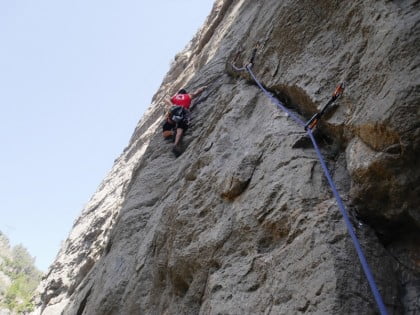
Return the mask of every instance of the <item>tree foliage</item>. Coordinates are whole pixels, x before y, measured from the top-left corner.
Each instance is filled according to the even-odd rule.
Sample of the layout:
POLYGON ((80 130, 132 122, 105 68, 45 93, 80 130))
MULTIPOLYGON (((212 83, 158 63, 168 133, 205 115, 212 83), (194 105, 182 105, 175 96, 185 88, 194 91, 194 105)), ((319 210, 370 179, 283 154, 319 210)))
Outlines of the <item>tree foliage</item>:
MULTIPOLYGON (((32 298, 35 290, 41 280, 42 274, 35 266, 35 260, 23 246, 20 244, 11 248, 8 246, 2 246, 0 253, 0 272, 11 280, 9 286, 3 287, 0 291, 0 308, 5 308, 18 313, 25 313, 33 310, 32 298)), ((3 244, 9 244, 7 238, 5 242, 5 236, 0 231, 0 235, 3 239, 3 244)))

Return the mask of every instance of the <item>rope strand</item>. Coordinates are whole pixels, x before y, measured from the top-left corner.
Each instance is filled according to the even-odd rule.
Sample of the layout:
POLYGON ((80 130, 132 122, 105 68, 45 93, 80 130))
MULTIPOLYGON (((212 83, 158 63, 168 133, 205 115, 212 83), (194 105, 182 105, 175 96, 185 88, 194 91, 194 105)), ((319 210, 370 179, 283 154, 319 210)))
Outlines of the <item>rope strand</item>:
MULTIPOLYGON (((372 272, 366 259, 348 215, 343 202, 339 194, 317 143, 312 133, 311 128, 305 128, 307 133, 311 140, 325 175, 331 188, 338 205, 338 207, 342 215, 348 231, 352 240, 364 272, 369 284, 372 293, 379 309, 381 315, 387 315, 387 311, 374 279, 372 272)), ((248 64, 246 67, 239 68, 232 64, 233 68, 237 71, 242 71, 247 70, 257 85, 278 107, 284 111, 298 124, 304 128, 307 124, 302 119, 286 108, 283 104, 264 88, 260 81, 255 76, 251 69, 252 64, 248 64)))
POLYGON ((259 87, 278 107, 284 111, 298 124, 303 127, 305 126, 305 122, 301 119, 295 114, 284 106, 284 104, 283 104, 269 92, 267 91, 255 76, 253 72, 252 73, 251 68, 248 64, 248 66, 246 66, 246 69, 259 87))
POLYGON ((357 237, 354 231, 354 228, 350 220, 342 200, 338 192, 334 182, 331 176, 321 153, 317 143, 314 137, 310 128, 306 128, 307 132, 313 144, 315 150, 317 154, 325 175, 331 188, 338 205, 338 207, 342 215, 348 231, 352 240, 357 253, 361 264, 371 289, 373 295, 380 311, 381 315, 386 315, 387 311, 375 282, 372 272, 366 259, 357 237))

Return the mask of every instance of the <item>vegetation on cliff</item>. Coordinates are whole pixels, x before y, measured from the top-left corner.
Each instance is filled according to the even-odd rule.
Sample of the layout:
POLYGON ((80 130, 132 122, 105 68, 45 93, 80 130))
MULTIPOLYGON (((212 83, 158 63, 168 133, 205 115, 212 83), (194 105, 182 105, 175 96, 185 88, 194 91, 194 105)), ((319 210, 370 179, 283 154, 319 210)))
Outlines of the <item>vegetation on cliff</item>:
POLYGON ((13 312, 22 313, 34 310, 33 309, 32 296, 42 277, 42 273, 34 266, 35 258, 31 257, 26 248, 21 245, 10 247, 8 238, 0 231, 0 309, 6 309, 13 312))

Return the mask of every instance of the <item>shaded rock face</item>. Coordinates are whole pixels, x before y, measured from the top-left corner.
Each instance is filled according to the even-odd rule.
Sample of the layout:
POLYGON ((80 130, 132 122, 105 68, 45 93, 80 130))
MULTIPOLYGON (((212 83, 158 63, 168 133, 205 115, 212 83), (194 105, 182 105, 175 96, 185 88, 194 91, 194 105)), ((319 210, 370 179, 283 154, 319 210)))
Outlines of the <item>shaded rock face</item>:
POLYGON ((318 126, 315 134, 350 216, 390 315, 420 313, 420 232, 420 171, 418 159, 420 151, 420 54, 420 13, 418 1, 329 1, 225 0, 216 2, 205 24, 182 53, 177 55, 151 106, 136 128, 128 146, 80 216, 41 286, 38 313, 47 314, 339 314, 375 314, 377 309, 344 224, 305 131, 282 112, 258 89, 247 74, 233 71, 230 62, 234 61, 239 65, 248 63, 256 41, 260 44, 252 69, 268 90, 303 119, 308 119, 328 100, 336 84, 343 80, 347 82, 347 91, 318 126), (177 159, 171 154, 171 144, 161 138, 160 129, 164 114, 163 97, 183 87, 192 90, 203 84, 210 86, 196 101, 192 114, 192 124, 183 141, 185 152, 177 159))

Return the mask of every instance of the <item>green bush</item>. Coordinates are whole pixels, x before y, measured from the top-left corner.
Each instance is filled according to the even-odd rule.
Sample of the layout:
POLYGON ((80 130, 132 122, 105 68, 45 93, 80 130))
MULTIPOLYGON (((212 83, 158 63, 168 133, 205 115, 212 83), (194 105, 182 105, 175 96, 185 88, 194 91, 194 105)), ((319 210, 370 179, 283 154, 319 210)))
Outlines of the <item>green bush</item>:
POLYGON ((4 306, 11 310, 18 311, 16 312, 33 311, 33 306, 31 302, 33 291, 37 288, 33 286, 33 281, 25 275, 21 274, 20 276, 19 274, 6 291, 4 301, 4 306))
MULTIPOLYGON (((2 290, 3 291, 0 295, 0 307, 5 308, 18 313, 28 312, 33 311, 34 307, 32 301, 33 294, 41 279, 42 273, 34 266, 35 259, 31 257, 27 250, 21 245, 17 245, 11 249, 2 247, 2 251, 8 251, 5 253, 0 252, 1 259, 0 270, 11 279, 11 284, 2 290)), ((5 236, 0 233, 0 236, 5 236)))

